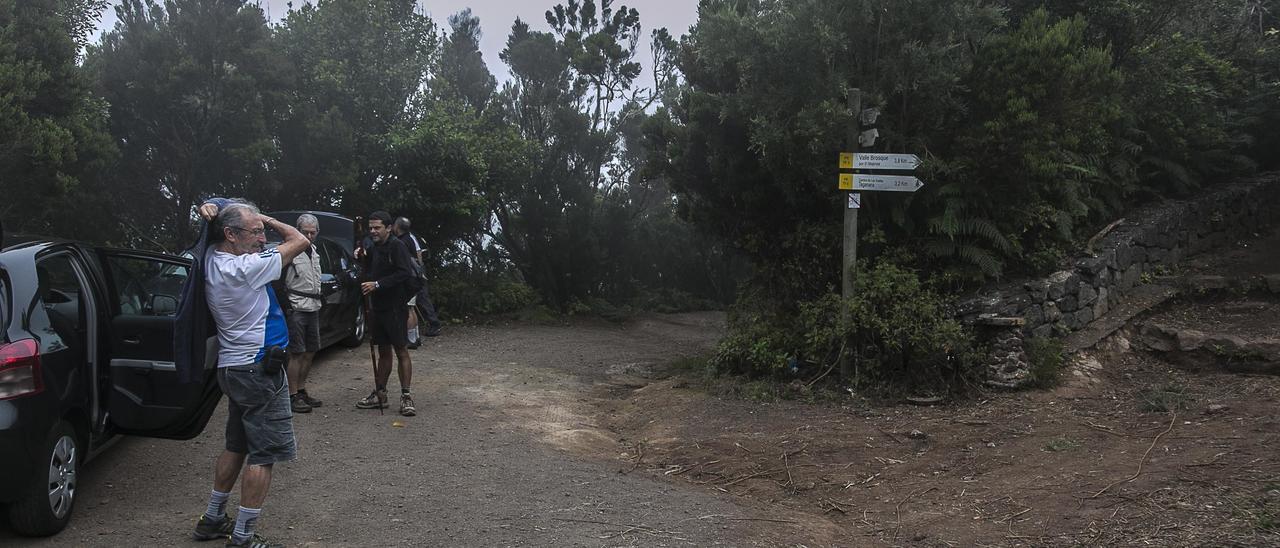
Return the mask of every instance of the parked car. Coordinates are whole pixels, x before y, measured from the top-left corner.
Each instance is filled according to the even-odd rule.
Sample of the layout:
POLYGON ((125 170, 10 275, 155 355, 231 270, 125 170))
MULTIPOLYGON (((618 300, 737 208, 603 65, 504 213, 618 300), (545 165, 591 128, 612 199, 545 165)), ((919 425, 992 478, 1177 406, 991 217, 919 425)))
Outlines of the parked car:
MULTIPOLYGON (((333 213, 309 211, 283 211, 267 213, 282 222, 294 225, 299 216, 306 213, 316 216, 319 223, 319 235, 315 242, 321 269, 321 283, 322 307, 319 314, 322 348, 337 344, 352 347, 360 345, 365 333, 365 324, 363 298, 360 289, 360 267, 353 254, 355 239, 355 221, 333 213)), ((282 241, 282 237, 269 229, 267 233, 268 246, 274 246, 282 241)))
POLYGON ((191 439, 202 432, 221 396, 211 368, 198 383, 180 383, 173 359, 174 317, 190 260, 166 254, 97 247, 82 243, 42 238, 5 236, 0 229, 0 499, 14 532, 26 535, 51 535, 63 529, 71 518, 78 493, 78 477, 83 463, 116 436, 123 434, 172 439, 191 439))

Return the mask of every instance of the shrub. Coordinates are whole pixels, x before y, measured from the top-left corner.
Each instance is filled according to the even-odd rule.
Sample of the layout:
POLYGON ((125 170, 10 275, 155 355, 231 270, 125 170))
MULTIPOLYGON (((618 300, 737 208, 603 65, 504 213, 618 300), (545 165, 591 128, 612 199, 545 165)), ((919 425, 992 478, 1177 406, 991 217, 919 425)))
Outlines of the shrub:
POLYGON ((432 299, 443 319, 458 320, 475 315, 489 315, 513 312, 536 304, 539 300, 537 293, 527 285, 504 273, 475 273, 456 268, 446 268, 429 283, 432 299))
POLYGON ((1057 385, 1060 378, 1064 361, 1064 347, 1059 339, 1047 338, 1030 338, 1025 341, 1024 350, 1027 356, 1030 368, 1032 386, 1043 388, 1049 388, 1057 385))
POLYGON ((910 384, 917 389, 954 386, 968 374, 973 359, 969 333, 950 316, 944 298, 922 282, 914 272, 886 262, 875 267, 857 272, 854 296, 845 302, 835 294, 799 304, 793 309, 764 299, 752 299, 738 305, 730 316, 730 333, 720 344, 710 364, 718 371, 778 377, 788 374, 810 374, 816 376, 835 367, 843 350, 857 365, 852 378, 844 379, 855 384, 910 384), (848 323, 841 317, 847 311, 848 323))

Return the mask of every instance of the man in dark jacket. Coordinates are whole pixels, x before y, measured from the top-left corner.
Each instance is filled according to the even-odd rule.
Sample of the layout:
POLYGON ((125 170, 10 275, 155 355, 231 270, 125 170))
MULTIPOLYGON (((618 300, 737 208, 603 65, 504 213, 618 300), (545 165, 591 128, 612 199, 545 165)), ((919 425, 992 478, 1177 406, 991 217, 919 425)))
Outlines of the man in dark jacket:
POLYGON ((416 412, 410 389, 412 370, 411 358, 407 346, 407 333, 405 328, 408 316, 408 302, 413 292, 414 271, 408 249, 391 233, 392 217, 386 211, 376 211, 369 216, 369 230, 373 245, 366 250, 368 257, 367 280, 361 286, 363 294, 370 298, 369 330, 372 342, 377 348, 377 362, 375 366, 375 389, 355 405, 362 409, 379 409, 388 407, 386 385, 390 375, 392 351, 394 351, 398 365, 398 375, 401 388, 400 415, 413 416, 416 412))

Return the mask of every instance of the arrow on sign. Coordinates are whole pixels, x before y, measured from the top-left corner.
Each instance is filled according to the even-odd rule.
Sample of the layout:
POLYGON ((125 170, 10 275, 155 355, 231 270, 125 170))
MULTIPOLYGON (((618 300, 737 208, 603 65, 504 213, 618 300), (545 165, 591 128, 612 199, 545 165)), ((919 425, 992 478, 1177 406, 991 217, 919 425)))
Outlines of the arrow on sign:
POLYGON ((876 175, 853 174, 852 189, 857 190, 891 191, 904 192, 914 192, 923 187, 924 183, 917 178, 910 176, 876 175))
POLYGON ((920 158, 913 154, 860 153, 859 153, 854 156, 853 169, 913 170, 921 164, 920 158))

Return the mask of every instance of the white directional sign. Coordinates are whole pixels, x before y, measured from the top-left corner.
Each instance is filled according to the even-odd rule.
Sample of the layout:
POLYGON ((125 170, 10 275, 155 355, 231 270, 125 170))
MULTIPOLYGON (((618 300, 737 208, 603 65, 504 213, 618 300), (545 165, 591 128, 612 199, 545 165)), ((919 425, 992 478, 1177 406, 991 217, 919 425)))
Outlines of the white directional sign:
POLYGON ((853 179, 852 190, 890 191, 905 192, 915 192, 925 185, 917 177, 907 176, 880 175, 854 174, 853 179))
POLYGON ((920 165, 921 161, 919 157, 913 154, 864 153, 857 153, 855 157, 853 167, 855 169, 913 170, 920 165))

